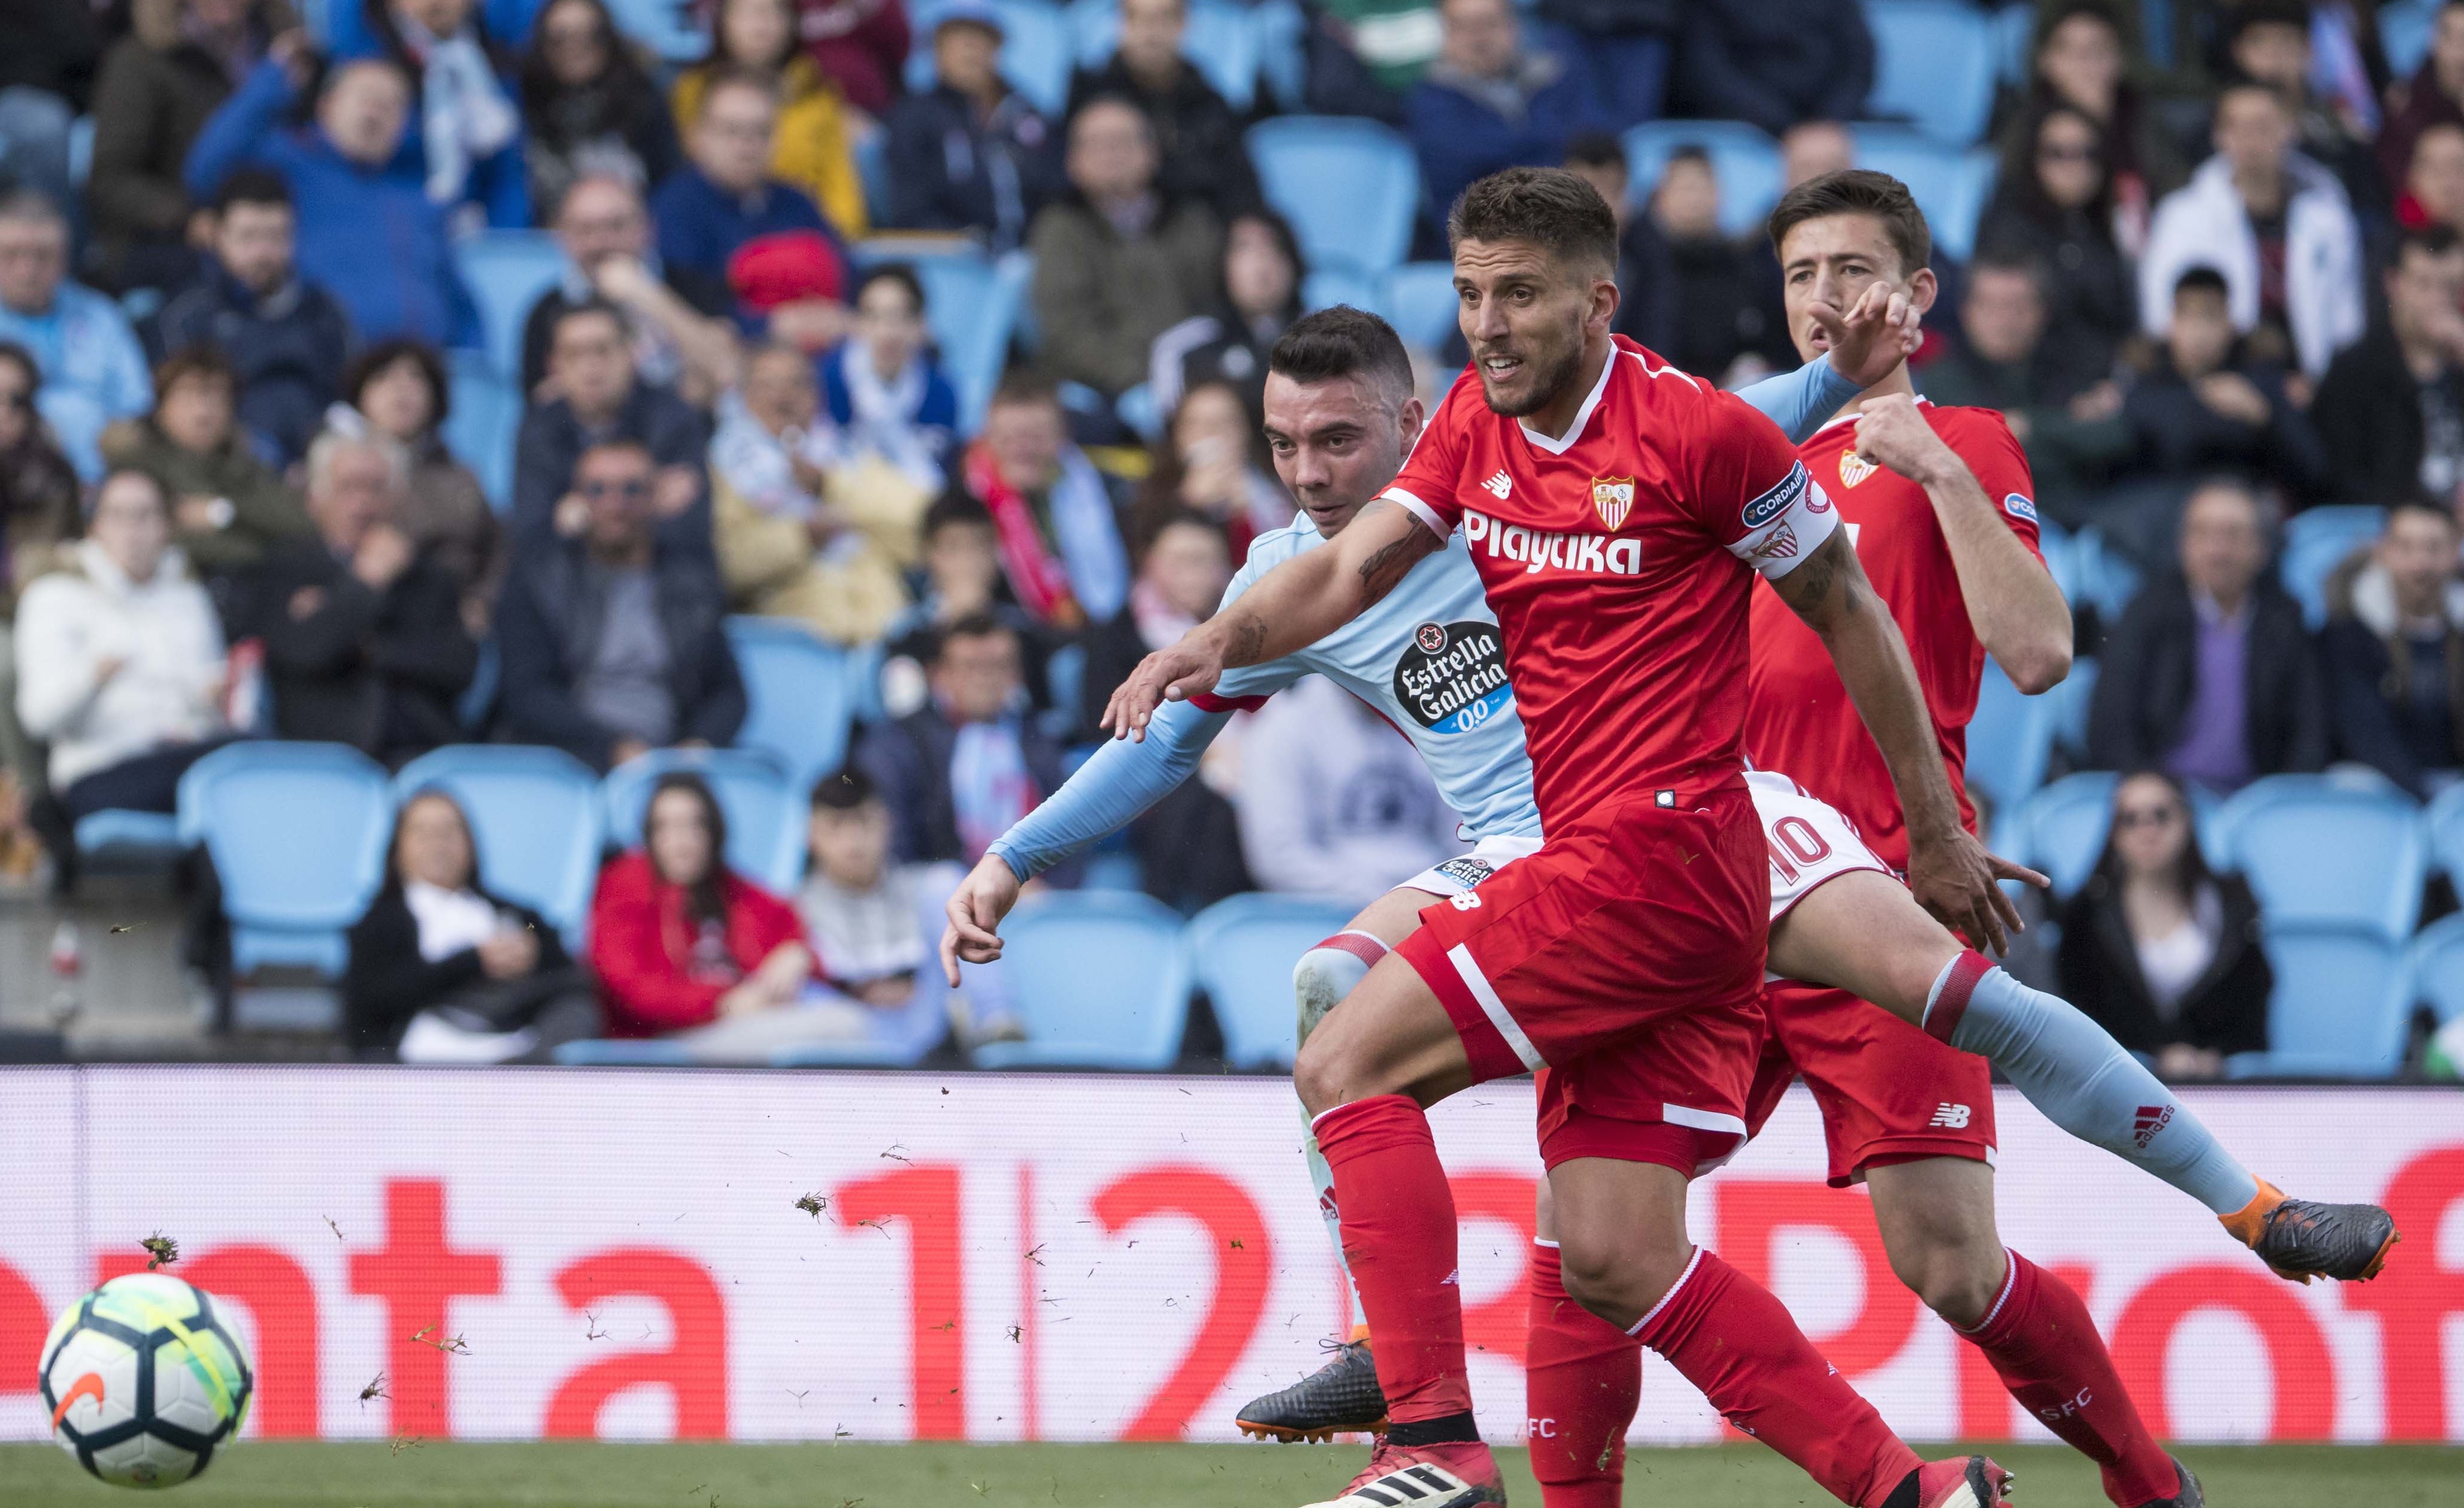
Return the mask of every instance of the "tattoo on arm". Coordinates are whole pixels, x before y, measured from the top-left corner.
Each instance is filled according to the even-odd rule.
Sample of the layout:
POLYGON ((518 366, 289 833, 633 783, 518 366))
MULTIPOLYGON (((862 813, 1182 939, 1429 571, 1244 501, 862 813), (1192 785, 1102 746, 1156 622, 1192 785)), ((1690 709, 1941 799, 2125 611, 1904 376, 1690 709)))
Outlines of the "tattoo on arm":
POLYGON ((1225 659, 1226 666, 1245 666, 1255 664, 1262 658, 1267 633, 1265 623, 1252 614, 1237 619, 1231 625, 1232 639, 1225 659))
MULTIPOLYGON (((1443 545, 1443 540, 1414 521, 1403 534, 1384 544, 1361 561, 1357 571, 1363 609, 1375 604, 1388 595, 1417 562, 1443 545)), ((1373 500, 1353 527, 1378 514, 1396 512, 1396 505, 1383 498, 1373 500)))
POLYGON ((1777 591, 1802 620, 1816 627, 1862 610, 1862 573, 1844 530, 1837 530, 1794 571, 1773 583, 1777 591))

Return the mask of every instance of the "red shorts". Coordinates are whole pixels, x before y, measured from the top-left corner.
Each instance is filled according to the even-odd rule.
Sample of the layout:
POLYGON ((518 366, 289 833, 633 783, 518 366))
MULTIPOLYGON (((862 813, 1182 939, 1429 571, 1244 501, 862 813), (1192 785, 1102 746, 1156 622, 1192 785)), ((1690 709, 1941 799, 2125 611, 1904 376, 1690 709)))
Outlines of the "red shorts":
POLYGON ((1990 1064, 1980 1057, 1952 1048, 1889 1013, 1841 990, 1781 980, 1766 987, 1762 1000, 1771 1026, 1750 1093, 1746 1120, 1758 1134, 1794 1077, 1802 1073, 1821 1111, 1829 1157, 1829 1183, 1839 1188, 1860 1180, 1868 1167, 1946 1155, 1994 1163, 1995 1130, 1990 1064))
POLYGON ((1759 821, 1746 791, 1735 787, 1695 799, 1689 809, 1663 809, 1645 794, 1554 832, 1537 853, 1506 865, 1477 887, 1421 910, 1421 926, 1397 949, 1442 1002, 1464 1044, 1475 1082, 1550 1066, 1540 1082, 1543 1154, 1552 1165, 1571 1156, 1600 1155, 1694 1168, 1732 1150, 1732 1141, 1703 1147, 1692 1133, 1737 1138, 1763 1028, 1758 1003, 1769 904, 1768 863, 1759 821), (1627 1155, 1608 1148, 1621 1146, 1657 1155, 1627 1155))

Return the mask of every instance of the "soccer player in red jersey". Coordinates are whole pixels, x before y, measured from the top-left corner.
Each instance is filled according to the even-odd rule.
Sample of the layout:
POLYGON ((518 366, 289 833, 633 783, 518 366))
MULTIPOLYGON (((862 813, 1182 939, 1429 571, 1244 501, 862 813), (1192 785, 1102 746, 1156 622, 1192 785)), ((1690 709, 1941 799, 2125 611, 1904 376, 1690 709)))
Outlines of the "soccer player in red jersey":
POLYGON ((1294 1076, 1333 1174, 1346 1251, 1372 1329, 1392 1428, 1343 1503, 1411 1501, 1434 1508, 1504 1501, 1499 1476, 1475 1426, 1463 1366, 1454 1207, 1421 1107, 1473 1083, 1543 1066, 1541 1135, 1568 1285, 1584 1307, 1661 1352, 1725 1413, 1859 1508, 1967 1508, 2001 1498, 2006 1475, 1984 1457, 1923 1464, 1822 1360, 1775 1299, 1685 1238, 1685 1180, 1737 1146, 1756 1050, 1769 885, 1762 835, 1741 775, 1749 585, 1758 572, 1816 634, 1872 731, 1907 815, 1909 885, 1927 906, 1997 947, 2012 912, 1983 850, 1964 829, 1904 645, 1874 597, 1830 503, 1769 420, 1608 332, 1616 306, 1614 217, 1590 186, 1554 169, 1509 169, 1472 186, 1448 217, 1463 326, 1474 356, 1393 487, 1328 545, 1287 561, 1179 644, 1148 658, 1114 695, 1106 725, 1133 734, 1162 698, 1206 693, 1223 669, 1288 654, 1353 618, 1462 526, 1502 626, 1548 839, 1542 850, 1425 913, 1421 929, 1375 967, 1303 1048, 1294 1076))

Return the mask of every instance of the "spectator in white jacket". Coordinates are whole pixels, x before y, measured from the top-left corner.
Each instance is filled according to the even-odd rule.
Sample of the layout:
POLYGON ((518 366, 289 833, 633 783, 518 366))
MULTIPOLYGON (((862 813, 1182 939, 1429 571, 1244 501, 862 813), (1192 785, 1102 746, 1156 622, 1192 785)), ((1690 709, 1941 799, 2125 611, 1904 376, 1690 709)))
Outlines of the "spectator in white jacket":
POLYGON ((1329 681, 1310 675, 1250 715, 1239 744, 1239 820, 1243 853, 1253 877, 1264 890, 1335 898, 1348 906, 1361 906, 1407 877, 1465 852, 1457 814, 1447 807, 1412 746, 1375 711, 1329 681))
POLYGON ((2169 328, 2174 289, 2183 273, 2201 264, 2216 268, 2225 280, 2235 330, 2255 338, 2252 353, 2320 380, 2336 352, 2361 339, 2366 320, 2364 259, 2359 229, 2343 189, 2331 171, 2293 149, 2295 124, 2279 96, 2262 85, 2244 83, 2226 88, 2217 103, 2213 132, 2216 153, 2196 170, 2189 183, 2158 204, 2139 273, 2142 328, 2161 339, 2169 328))
POLYGON ((157 481, 138 470, 120 470, 104 479, 86 534, 64 571, 36 579, 21 597, 16 619, 17 710, 28 733, 50 744, 49 780, 72 820, 106 809, 173 812, 178 781, 189 765, 231 735, 220 706, 228 670, 218 621, 208 592, 190 577, 180 552, 171 546, 167 502, 157 481))

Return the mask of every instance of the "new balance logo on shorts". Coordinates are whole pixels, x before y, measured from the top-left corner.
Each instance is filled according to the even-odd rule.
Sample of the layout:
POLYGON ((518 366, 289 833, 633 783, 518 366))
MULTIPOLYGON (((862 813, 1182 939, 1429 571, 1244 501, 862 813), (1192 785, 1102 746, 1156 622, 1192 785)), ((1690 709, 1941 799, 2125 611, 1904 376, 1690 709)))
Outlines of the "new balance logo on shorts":
POLYGON ((1466 911, 1479 908, 1483 903, 1477 892, 1466 890, 1449 897, 1449 904, 1458 910, 1466 911))
POLYGON ((1511 486, 1511 479, 1507 470, 1502 469, 1480 485, 1502 502, 1508 498, 1511 486))
POLYGON ((2134 1119, 2134 1144, 2143 1150, 2147 1147, 2154 1136, 2164 1128, 2173 1117, 2174 1111, 2172 1105, 2143 1105, 2138 1107, 2134 1119))
POLYGON ((1930 1127, 1963 1129, 1969 1125, 1972 1113, 1970 1106, 1962 1104, 1941 1103, 1928 1124, 1930 1127))

